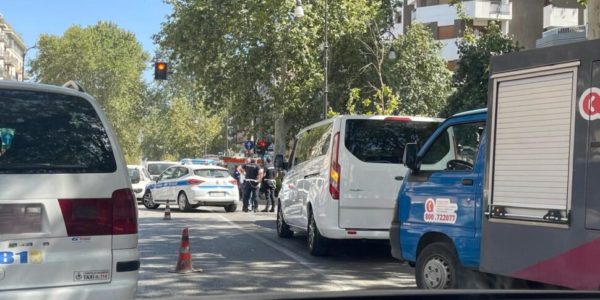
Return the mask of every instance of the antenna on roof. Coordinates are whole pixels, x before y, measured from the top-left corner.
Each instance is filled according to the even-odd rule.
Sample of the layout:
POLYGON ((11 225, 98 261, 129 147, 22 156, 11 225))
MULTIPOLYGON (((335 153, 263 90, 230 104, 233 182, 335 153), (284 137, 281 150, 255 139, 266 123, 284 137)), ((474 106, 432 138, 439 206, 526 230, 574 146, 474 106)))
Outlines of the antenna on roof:
POLYGON ((76 90, 80 92, 86 93, 86 91, 83 87, 78 81, 71 80, 62 85, 62 87, 68 88, 76 90))

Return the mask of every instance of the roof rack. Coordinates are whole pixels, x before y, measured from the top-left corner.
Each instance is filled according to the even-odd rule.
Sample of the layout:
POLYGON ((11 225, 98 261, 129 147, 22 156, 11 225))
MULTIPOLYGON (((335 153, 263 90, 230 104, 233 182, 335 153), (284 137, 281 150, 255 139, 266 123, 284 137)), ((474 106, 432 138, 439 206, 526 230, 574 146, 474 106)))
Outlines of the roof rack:
POLYGON ((62 87, 73 89, 80 92, 86 93, 86 91, 83 86, 79 82, 74 80, 70 80, 62 85, 62 87))

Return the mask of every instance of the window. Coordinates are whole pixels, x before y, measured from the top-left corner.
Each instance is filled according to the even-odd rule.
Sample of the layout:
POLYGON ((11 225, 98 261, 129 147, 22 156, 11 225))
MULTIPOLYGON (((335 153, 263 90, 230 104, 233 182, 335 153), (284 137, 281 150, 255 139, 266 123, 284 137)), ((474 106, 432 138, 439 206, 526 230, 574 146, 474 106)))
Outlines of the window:
POLYGON ((424 142, 438 125, 438 122, 408 122, 362 119, 352 119, 346 121, 346 126, 345 147, 356 157, 363 162, 378 163, 389 163, 398 164, 402 163, 402 158, 404 151, 405 143, 415 142, 419 143, 424 142))
POLYGON ((160 179, 158 180, 167 180, 175 178, 175 175, 174 177, 177 168, 175 167, 171 167, 167 169, 160 175, 160 179))
POLYGON ((294 161, 294 166, 316 157, 327 154, 329 147, 331 136, 331 130, 332 124, 330 123, 309 130, 303 133, 300 137, 296 145, 294 161))
POLYGON ((140 173, 138 169, 136 168, 129 168, 128 170, 129 176, 131 180, 141 180, 140 173))
POLYGON ((174 173, 173 178, 179 178, 188 174, 189 172, 187 168, 183 167, 178 167, 174 173))
POLYGON ((225 178, 229 177, 229 175, 228 171, 219 169, 197 169, 199 170, 194 170, 194 174, 197 176, 208 178, 225 178))
POLYGON ((459 124, 448 127, 436 140, 429 148, 421 160, 421 169, 430 171, 451 170, 471 170, 475 163, 479 147, 479 143, 485 126, 485 122, 471 123, 459 124))
POLYGON ((158 175, 160 174, 169 167, 173 165, 174 164, 164 163, 151 163, 153 164, 148 164, 148 172, 152 175, 158 175))
POLYGON ((104 126, 92 105, 85 99, 74 96, 30 91, 10 90, 0 90, 0 133, 2 140, 2 145, 0 149, 0 173, 8 174, 54 173, 111 173, 116 171, 116 163, 110 142, 104 126))

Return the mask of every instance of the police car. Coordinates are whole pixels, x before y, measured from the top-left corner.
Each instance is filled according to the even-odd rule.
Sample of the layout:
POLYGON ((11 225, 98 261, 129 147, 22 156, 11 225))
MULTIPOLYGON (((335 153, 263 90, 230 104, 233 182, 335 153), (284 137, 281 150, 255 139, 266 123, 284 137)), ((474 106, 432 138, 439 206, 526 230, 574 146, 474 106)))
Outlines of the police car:
POLYGON ((146 208, 155 209, 169 201, 174 204, 176 203, 181 211, 187 211, 200 206, 217 206, 224 207, 226 212, 234 212, 237 208, 239 200, 239 194, 237 186, 237 181, 231 177, 227 169, 222 167, 207 165, 177 165, 170 167, 163 172, 155 182, 147 185, 143 200, 143 203, 146 208))

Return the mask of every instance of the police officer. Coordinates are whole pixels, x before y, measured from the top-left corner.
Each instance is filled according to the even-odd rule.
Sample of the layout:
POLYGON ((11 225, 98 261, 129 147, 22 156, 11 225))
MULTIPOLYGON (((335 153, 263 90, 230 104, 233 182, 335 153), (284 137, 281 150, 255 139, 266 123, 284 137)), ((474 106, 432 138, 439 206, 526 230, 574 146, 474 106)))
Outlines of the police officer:
POLYGON ((257 212, 258 210, 258 202, 257 200, 259 183, 263 176, 263 172, 261 168, 257 165, 255 159, 251 159, 249 163, 245 164, 241 169, 240 167, 240 172, 244 175, 245 179, 244 183, 243 202, 243 211, 248 213, 249 209, 249 201, 251 200, 252 207, 252 211, 257 212))
POLYGON ((265 191, 265 197, 267 202, 265 209, 261 212, 268 212, 266 211, 274 212, 275 204, 276 175, 276 170, 271 162, 271 158, 266 158, 266 163, 264 169, 264 176, 263 183, 265 191), (269 202, 271 207, 269 211, 269 202))

